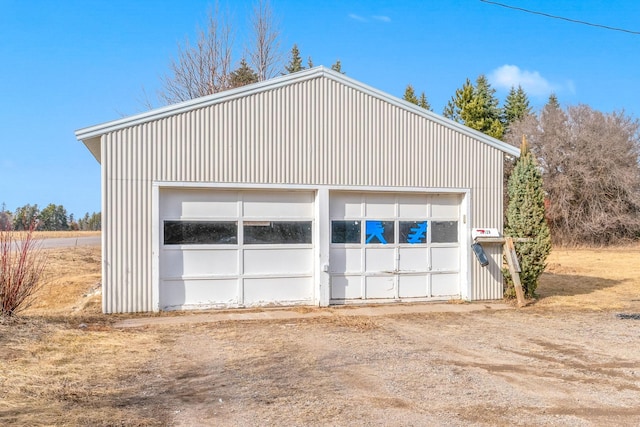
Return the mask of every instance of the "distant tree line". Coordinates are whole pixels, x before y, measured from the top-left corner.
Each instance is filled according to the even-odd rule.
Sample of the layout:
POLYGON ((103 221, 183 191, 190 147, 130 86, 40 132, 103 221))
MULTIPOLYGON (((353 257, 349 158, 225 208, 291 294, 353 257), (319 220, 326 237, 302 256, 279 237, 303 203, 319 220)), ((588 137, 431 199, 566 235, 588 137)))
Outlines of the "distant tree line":
POLYGON ((0 230, 29 230, 33 224, 38 231, 65 231, 69 230, 92 231, 101 230, 101 213, 86 213, 82 218, 76 219, 73 214, 67 214, 66 209, 62 205, 50 204, 40 210, 37 204, 32 205, 28 204, 18 208, 13 212, 7 210, 3 202, 0 212, 0 230))

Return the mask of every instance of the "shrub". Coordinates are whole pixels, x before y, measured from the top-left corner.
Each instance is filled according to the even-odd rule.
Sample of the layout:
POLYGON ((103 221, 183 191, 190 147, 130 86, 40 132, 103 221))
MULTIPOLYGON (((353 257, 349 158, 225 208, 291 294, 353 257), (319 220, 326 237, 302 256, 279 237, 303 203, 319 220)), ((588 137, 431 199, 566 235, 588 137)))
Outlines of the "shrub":
MULTIPOLYGON (((527 242, 518 242, 515 246, 521 269, 520 277, 524 293, 529 297, 535 296, 539 276, 543 273, 546 266, 545 262, 551 248, 551 238, 545 215, 543 180, 535 159, 527 147, 524 137, 521 149, 521 155, 514 167, 508 182, 508 190, 509 202, 507 208, 505 234, 512 237, 527 238, 527 242)), ((515 297, 515 291, 509 272, 505 270, 506 287, 505 297, 515 297)))
POLYGON ((0 317, 12 316, 25 309, 33 302, 33 297, 42 284, 41 279, 46 260, 45 255, 42 251, 41 241, 34 238, 35 222, 24 232, 16 232, 12 230, 0 230, 0 317))

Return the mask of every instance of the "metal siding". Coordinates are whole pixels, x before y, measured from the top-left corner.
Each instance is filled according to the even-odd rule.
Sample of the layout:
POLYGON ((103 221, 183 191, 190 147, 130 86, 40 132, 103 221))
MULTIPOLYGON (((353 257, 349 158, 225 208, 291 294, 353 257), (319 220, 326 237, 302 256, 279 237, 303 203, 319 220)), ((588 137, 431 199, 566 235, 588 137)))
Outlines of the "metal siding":
MULTIPOLYGON (((104 233, 106 237, 104 261, 104 311, 152 311, 151 187, 154 181, 268 184, 290 184, 471 189, 471 227, 502 227, 502 182, 503 153, 494 147, 371 95, 331 79, 320 77, 256 93, 105 134, 103 138, 104 233)), ((487 250, 495 262, 483 269, 471 259, 473 299, 496 299, 502 297, 501 255, 494 247, 487 250)))

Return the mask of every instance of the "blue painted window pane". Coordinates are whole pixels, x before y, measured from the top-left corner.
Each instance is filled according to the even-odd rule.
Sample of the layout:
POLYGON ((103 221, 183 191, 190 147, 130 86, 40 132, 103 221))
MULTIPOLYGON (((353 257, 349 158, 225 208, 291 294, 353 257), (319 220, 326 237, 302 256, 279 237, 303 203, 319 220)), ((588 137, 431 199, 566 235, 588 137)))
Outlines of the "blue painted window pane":
POLYGON ((458 221, 432 221, 431 227, 432 227, 431 234, 432 232, 431 241, 433 243, 458 243, 458 221))
POLYGON ((192 244, 237 244, 237 223, 229 221, 220 221, 216 222, 206 221, 164 221, 164 244, 169 245, 192 244))
POLYGON ((253 223, 249 222, 245 222, 243 229, 244 233, 244 244, 308 244, 312 243, 312 221, 258 221, 253 223))
POLYGON ((399 221, 399 243, 419 244, 423 244, 427 243, 427 237, 428 223, 425 219, 425 221, 399 221))
POLYGON ((331 222, 332 226, 332 232, 331 243, 361 243, 361 222, 352 220, 348 221, 342 220, 336 220, 331 222))
POLYGON ((366 237, 365 244, 385 244, 394 243, 394 221, 388 221, 366 220, 366 237))

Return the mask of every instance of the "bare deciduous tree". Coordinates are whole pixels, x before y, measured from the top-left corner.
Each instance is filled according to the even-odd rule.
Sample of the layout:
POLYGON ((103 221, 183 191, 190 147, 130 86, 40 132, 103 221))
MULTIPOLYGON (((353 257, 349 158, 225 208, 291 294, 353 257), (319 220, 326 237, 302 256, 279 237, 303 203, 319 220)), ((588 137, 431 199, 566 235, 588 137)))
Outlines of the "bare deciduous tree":
MULTIPOLYGON (((178 47, 178 56, 170 64, 171 73, 162 79, 162 88, 158 94, 159 99, 168 104, 180 102, 230 89, 238 85, 238 78, 232 83, 233 63, 233 32, 227 14, 221 13, 217 3, 213 11, 209 12, 206 29, 198 29, 196 45, 192 45, 188 39, 178 47)), ((259 0, 254 8, 250 23, 253 36, 246 55, 253 69, 248 71, 255 72, 259 82, 280 74, 282 57, 280 51, 279 32, 268 0, 259 0)), ((238 69, 246 68, 241 63, 238 69)), ((251 82, 250 78, 242 81, 251 82)))
POLYGON ((248 58, 260 81, 271 78, 280 73, 281 69, 282 55, 280 51, 280 43, 279 39, 280 33, 268 0, 258 0, 258 2, 254 7, 251 19, 251 26, 253 35, 248 53, 248 58))
POLYGON ((159 93, 160 99, 169 104, 180 102, 215 93, 229 88, 229 77, 232 70, 232 30, 226 14, 222 14, 217 4, 213 10, 209 12, 206 29, 199 29, 196 44, 192 45, 187 38, 183 46, 179 46, 178 58, 173 60, 170 66, 172 74, 163 78, 163 88, 159 93))
POLYGON ((640 170, 639 163, 640 147, 639 122, 621 113, 604 114, 585 105, 572 106, 563 111, 553 96, 538 117, 530 116, 513 125, 507 137, 508 141, 515 144, 526 134, 542 169, 547 202, 547 215, 554 242, 564 244, 608 244, 630 239, 640 239, 640 170))

